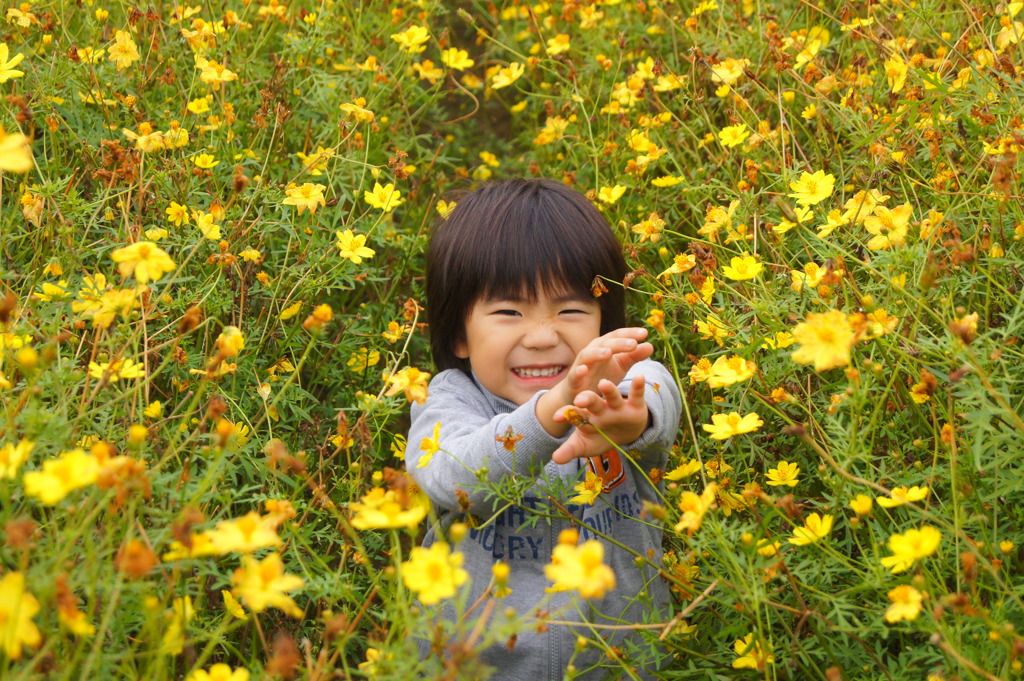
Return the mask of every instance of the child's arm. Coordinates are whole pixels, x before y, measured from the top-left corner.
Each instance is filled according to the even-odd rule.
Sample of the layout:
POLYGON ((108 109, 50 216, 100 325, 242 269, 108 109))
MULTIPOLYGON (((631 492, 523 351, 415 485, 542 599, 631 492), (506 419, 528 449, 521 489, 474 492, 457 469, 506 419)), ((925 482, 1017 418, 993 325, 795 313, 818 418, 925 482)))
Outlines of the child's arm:
POLYGON ((555 418, 560 422, 583 420, 551 457, 557 463, 567 463, 574 458, 587 457, 603 454, 611 447, 609 441, 625 449, 667 449, 674 441, 680 418, 681 398, 671 374, 661 365, 655 362, 644 362, 618 386, 607 380, 601 381, 598 391, 585 391, 577 395, 571 408, 564 408, 556 412, 555 418))
POLYGON ((514 476, 535 478, 536 470, 549 462, 551 454, 566 439, 551 436, 540 426, 535 415, 537 396, 510 413, 496 415, 487 398, 472 380, 460 371, 450 370, 438 374, 429 384, 429 396, 423 405, 413 405, 412 420, 405 455, 408 472, 434 503, 448 510, 470 510, 480 515, 493 513, 495 502, 482 490, 477 471, 486 470, 485 479, 500 486, 514 476), (436 441, 439 447, 432 455, 428 454, 433 445, 435 424, 440 424, 436 441))

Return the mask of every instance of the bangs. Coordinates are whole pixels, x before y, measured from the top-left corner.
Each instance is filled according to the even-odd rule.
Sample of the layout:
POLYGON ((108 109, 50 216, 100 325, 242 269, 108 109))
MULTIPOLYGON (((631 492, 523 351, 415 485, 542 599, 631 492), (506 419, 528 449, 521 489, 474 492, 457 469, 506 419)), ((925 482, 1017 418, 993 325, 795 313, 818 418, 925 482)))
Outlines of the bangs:
POLYGON ((591 285, 594 278, 609 271, 603 245, 587 238, 585 230, 573 229, 579 222, 579 216, 554 215, 550 207, 522 202, 511 207, 505 219, 491 226, 482 242, 477 247, 477 254, 471 264, 476 267, 476 272, 467 272, 470 297, 491 299, 512 296, 534 302, 541 291, 552 297, 569 291, 583 299, 592 299, 591 285))

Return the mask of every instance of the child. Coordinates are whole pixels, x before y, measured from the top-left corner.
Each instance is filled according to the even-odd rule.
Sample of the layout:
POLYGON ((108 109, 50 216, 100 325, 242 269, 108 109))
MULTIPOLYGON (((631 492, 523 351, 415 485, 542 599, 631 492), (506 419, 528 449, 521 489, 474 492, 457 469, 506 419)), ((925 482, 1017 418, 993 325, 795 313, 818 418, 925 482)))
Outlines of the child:
MULTIPOLYGON (((413 406, 406 458, 408 471, 433 502, 442 531, 471 514, 476 524, 459 546, 472 581, 471 604, 491 581, 494 564, 507 563, 511 593, 500 605, 528 615, 544 599, 553 619, 587 622, 629 659, 632 650, 621 626, 649 620, 663 621, 669 590, 651 565, 637 565, 637 554, 660 563, 662 532, 656 520, 641 517, 644 500, 660 504, 659 493, 646 475, 654 468, 664 469, 680 418, 681 400, 673 378, 663 366, 648 359, 654 350, 642 328, 626 328, 622 280, 627 271, 619 245, 602 214, 583 196, 559 182, 540 179, 512 179, 487 185, 463 198, 430 240, 427 266, 427 306, 433 357, 439 373, 431 380, 426 403, 413 406), (604 560, 614 571, 618 585, 601 599, 586 601, 570 592, 545 593, 551 585, 544 572, 562 529, 577 527, 581 540, 598 539, 604 546, 604 560), (604 490, 593 504, 572 504, 573 486, 584 480, 585 470, 600 477, 604 490), (482 489, 480 471, 501 490, 529 478, 531 488, 512 506, 482 489), (436 434, 440 449, 422 466, 420 442, 436 434), (636 457, 623 458, 596 429, 636 457), (608 290, 593 296, 604 278, 608 290), (571 406, 586 423, 566 412, 571 406), (629 551, 599 537, 609 536, 629 551)), ((493 646, 482 653, 483 662, 497 669, 494 678, 524 681, 563 679, 579 636, 595 636, 586 623, 574 628, 553 624, 541 633, 535 627, 519 633, 513 646, 493 646)), ((618 678, 623 664, 607 659, 601 646, 589 645, 571 661, 580 679, 618 678)), ((425 536, 424 547, 439 536, 434 528, 425 536)))

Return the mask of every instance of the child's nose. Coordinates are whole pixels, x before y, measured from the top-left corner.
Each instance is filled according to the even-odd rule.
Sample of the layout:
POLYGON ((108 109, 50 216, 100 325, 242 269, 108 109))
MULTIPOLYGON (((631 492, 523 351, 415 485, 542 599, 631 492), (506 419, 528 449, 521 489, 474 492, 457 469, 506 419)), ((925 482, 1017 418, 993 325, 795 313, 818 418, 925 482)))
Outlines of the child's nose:
POLYGON ((536 324, 526 333, 523 339, 523 346, 532 349, 542 349, 552 347, 558 343, 558 335, 554 328, 547 324, 536 324))

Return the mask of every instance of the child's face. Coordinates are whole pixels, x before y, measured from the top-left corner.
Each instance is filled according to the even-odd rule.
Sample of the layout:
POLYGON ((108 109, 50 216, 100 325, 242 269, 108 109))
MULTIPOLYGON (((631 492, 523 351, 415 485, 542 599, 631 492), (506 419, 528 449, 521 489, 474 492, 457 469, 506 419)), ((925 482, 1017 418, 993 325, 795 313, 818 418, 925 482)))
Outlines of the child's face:
POLYGON ((456 345, 456 355, 467 360, 480 383, 492 393, 521 405, 542 389, 550 389, 564 379, 580 351, 600 335, 600 307, 593 298, 582 298, 573 293, 552 296, 541 290, 534 302, 516 298, 478 300, 470 309, 465 322, 465 341, 456 345))

